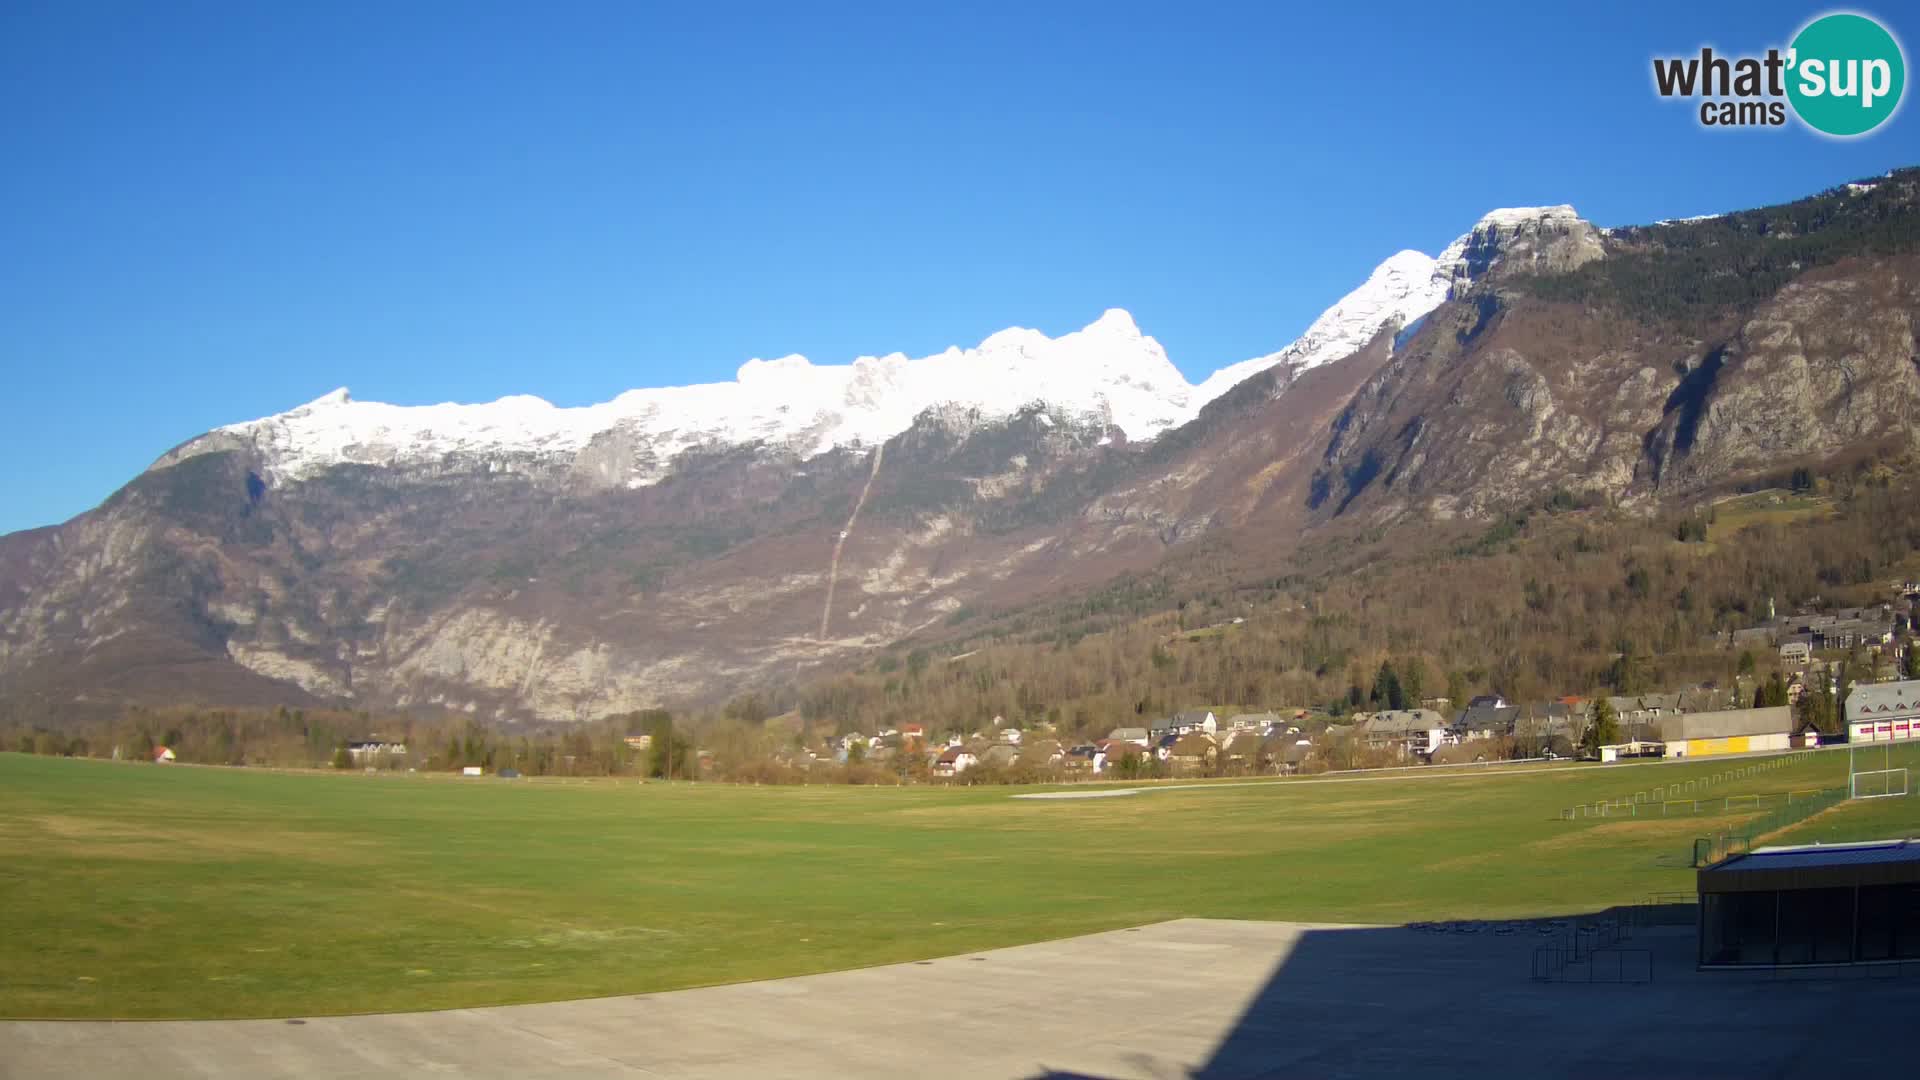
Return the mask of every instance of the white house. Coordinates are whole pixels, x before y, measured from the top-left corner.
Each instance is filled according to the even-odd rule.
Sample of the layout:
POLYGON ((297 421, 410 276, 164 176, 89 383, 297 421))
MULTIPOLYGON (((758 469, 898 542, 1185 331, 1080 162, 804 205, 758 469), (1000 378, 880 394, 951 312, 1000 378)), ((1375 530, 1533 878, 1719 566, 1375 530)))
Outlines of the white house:
POLYGON ((1920 680, 1903 680, 1894 682, 1856 686, 1848 696, 1845 703, 1849 738, 1851 743, 1892 741, 1920 738, 1920 680))
POLYGON ((1216 716, 1211 710, 1185 710, 1165 719, 1155 720, 1149 727, 1149 738, 1156 742, 1169 734, 1180 735, 1201 732, 1211 735, 1217 731, 1218 723, 1216 716))
POLYGON ((978 763, 976 755, 960 746, 951 746, 935 759, 933 770, 934 776, 947 777, 957 776, 978 763))
POLYGON ((350 741, 347 746, 350 757, 354 760, 363 762, 370 758, 376 758, 389 755, 404 756, 407 752, 407 746, 402 742, 388 741, 376 738, 350 741))

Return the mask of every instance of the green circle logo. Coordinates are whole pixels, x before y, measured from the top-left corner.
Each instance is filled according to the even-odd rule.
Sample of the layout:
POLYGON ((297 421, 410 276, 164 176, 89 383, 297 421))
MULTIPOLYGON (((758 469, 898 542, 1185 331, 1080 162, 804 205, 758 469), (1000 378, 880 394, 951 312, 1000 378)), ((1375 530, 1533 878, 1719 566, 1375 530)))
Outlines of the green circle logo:
POLYGON ((1899 44, 1888 31, 1872 18, 1852 13, 1836 13, 1820 17, 1807 25, 1793 40, 1789 56, 1788 98, 1800 119, 1814 129, 1831 136, 1850 137, 1868 133, 1894 114, 1904 91, 1904 57, 1899 44))

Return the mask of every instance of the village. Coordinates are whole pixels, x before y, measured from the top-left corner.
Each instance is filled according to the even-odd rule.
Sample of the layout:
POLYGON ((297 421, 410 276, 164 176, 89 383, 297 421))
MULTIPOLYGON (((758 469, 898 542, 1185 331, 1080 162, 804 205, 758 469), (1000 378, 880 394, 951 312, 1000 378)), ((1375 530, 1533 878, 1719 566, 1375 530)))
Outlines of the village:
POLYGON ((1725 693, 1705 690, 1518 705, 1496 694, 1477 697, 1451 716, 1444 714, 1445 698, 1413 709, 1358 713, 1339 723, 1314 710, 1245 712, 1223 716, 1211 709, 1186 710, 1143 726, 1117 728, 1093 743, 1064 745, 1043 727, 1030 731, 1004 723, 966 735, 954 734, 930 744, 921 726, 837 737, 824 750, 796 750, 782 756, 782 763, 802 768, 828 764, 897 767, 907 777, 971 783, 1287 775, 1354 769, 1584 758, 1604 762, 1636 758, 1687 758, 1783 750, 1831 743, 1920 739, 1920 679, 1856 687, 1847 699, 1848 730, 1843 738, 1825 737, 1817 729, 1800 727, 1793 706, 1734 707, 1725 693), (1600 744, 1584 744, 1602 699, 1613 718, 1617 737, 1600 744))
MULTIPOLYGON (((1369 693, 1356 686, 1344 700, 1306 704, 1195 705, 1165 714, 1129 716, 1111 728, 1080 715, 1070 726, 1049 715, 992 715, 970 725, 905 720, 833 730, 794 711, 728 727, 679 724, 664 710, 606 719, 593 734, 580 728, 549 740, 496 741, 472 726, 419 753, 422 732, 353 735, 317 744, 300 712, 275 717, 332 756, 314 763, 357 771, 453 771, 469 776, 615 775, 754 783, 979 784, 1270 776, 1362 769, 1486 765, 1518 761, 1679 759, 1920 738, 1920 655, 1911 634, 1914 585, 1900 581, 1890 604, 1778 616, 1716 637, 1714 648, 1733 654, 1731 679, 1667 689, 1571 694, 1547 699, 1513 700, 1495 688, 1456 702, 1445 696, 1420 696, 1384 662, 1369 693)), ((252 763, 246 756, 189 739, 191 753, 179 753, 178 730, 148 741, 142 728, 129 737, 134 755, 158 762, 252 763)))
POLYGON ((1245 709, 1194 707, 1138 725, 1117 727, 1093 741, 1063 741, 1045 721, 1027 727, 998 715, 975 731, 934 733, 914 722, 872 733, 851 732, 780 754, 780 764, 797 769, 857 765, 893 770, 903 779, 974 783, 1288 775, 1352 769, 1485 764, 1505 761, 1675 759, 1920 738, 1920 655, 1907 636, 1914 584, 1895 584, 1901 604, 1773 617, 1767 623, 1734 631, 1717 643, 1743 654, 1742 673, 1729 688, 1704 685, 1669 691, 1515 702, 1498 693, 1480 694, 1458 705, 1444 697, 1423 698, 1416 706, 1336 714, 1319 707, 1245 709), (1762 655, 1772 669, 1763 679, 1762 655))

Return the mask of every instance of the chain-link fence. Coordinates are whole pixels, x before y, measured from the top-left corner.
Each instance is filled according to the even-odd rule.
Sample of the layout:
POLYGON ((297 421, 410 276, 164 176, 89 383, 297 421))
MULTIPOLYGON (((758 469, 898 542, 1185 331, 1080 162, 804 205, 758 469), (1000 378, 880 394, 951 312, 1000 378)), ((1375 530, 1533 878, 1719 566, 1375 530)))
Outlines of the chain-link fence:
POLYGON ((1755 839, 1799 823, 1847 799, 1848 791, 1844 788, 1822 790, 1808 798, 1781 804, 1756 817, 1743 821, 1739 826, 1694 839, 1692 853, 1692 865, 1697 868, 1712 865, 1751 850, 1755 839))
POLYGON ((1731 796, 1726 794, 1726 785, 1757 778, 1813 759, 1815 751, 1807 750, 1741 763, 1706 774, 1657 785, 1615 798, 1563 808, 1560 815, 1562 820, 1596 817, 1627 817, 1687 815, 1753 808, 1748 806, 1734 807, 1730 799, 1777 798, 1783 803, 1799 798, 1810 798, 1815 792, 1811 789, 1801 791, 1731 796))

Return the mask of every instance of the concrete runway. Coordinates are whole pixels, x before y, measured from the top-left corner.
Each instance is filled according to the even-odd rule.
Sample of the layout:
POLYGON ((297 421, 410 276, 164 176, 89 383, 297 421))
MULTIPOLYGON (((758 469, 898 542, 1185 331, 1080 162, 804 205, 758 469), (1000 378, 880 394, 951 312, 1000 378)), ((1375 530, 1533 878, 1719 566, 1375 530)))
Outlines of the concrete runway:
POLYGON ((0 1077, 29 1077, 878 1077, 1231 1078, 1258 1077, 1561 1076, 1612 1080, 1899 1075, 1911 1064, 1911 1020, 1920 1013, 1920 978, 1789 981, 1695 973, 1691 927, 1645 930, 1630 946, 1646 949, 1656 981, 1649 985, 1537 984, 1528 979, 1536 935, 1436 934, 1405 929, 1205 920, 1181 920, 1062 941, 851 972, 631 997, 428 1013, 265 1021, 0 1023, 0 1077))

